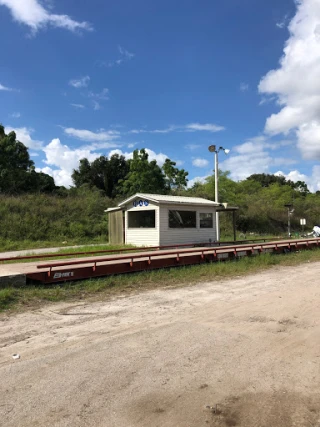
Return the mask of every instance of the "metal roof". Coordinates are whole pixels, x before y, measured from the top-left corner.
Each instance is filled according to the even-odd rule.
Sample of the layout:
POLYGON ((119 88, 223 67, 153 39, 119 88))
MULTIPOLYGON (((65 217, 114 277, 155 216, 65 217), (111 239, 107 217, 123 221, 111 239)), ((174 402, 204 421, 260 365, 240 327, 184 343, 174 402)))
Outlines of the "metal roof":
POLYGON ((112 207, 105 210, 103 211, 107 213, 111 212, 116 211, 122 210, 121 209, 121 207, 119 206, 117 207, 112 207))
POLYGON ((153 194, 143 193, 138 193, 121 202, 118 206, 122 206, 128 203, 137 198, 147 199, 153 202, 160 204, 179 204, 194 205, 211 206, 213 207, 220 206, 220 204, 207 199, 195 197, 176 196, 166 195, 153 194))

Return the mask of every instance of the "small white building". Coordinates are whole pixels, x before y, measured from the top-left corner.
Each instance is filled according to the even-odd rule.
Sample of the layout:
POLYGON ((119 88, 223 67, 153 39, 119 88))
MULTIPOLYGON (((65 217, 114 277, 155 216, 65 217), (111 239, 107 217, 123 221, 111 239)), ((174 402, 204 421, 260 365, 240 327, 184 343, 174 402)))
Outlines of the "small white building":
POLYGON ((202 198, 186 197, 165 195, 138 193, 120 203, 117 208, 113 208, 106 210, 109 214, 109 242, 118 244, 121 243, 132 244, 138 246, 163 246, 175 244, 202 243, 207 243, 216 241, 216 212, 228 210, 233 211, 238 208, 228 208, 225 203, 224 205, 202 198))

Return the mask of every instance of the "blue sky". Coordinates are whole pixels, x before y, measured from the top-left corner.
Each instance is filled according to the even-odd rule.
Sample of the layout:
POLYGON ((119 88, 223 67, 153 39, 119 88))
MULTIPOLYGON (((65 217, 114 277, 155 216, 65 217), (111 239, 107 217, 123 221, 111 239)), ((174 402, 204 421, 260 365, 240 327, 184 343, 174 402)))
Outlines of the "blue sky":
POLYGON ((231 150, 227 157, 221 151, 219 158, 221 170, 229 170, 233 179, 240 180, 254 173, 280 173, 293 180, 304 179, 313 191, 320 190, 320 0, 225 0, 221 2, 187 0, 175 2, 169 1, 129 0, 80 2, 76 0, 0 0, 0 44, 3 59, 0 64, 0 119, 7 131, 15 129, 19 139, 27 145, 37 168, 52 175, 58 185, 70 185, 72 170, 84 156, 92 160, 98 156, 118 152, 130 157, 134 148, 147 148, 151 157, 161 164, 167 156, 189 172, 191 183, 212 173, 213 159, 207 148, 212 143, 231 150))

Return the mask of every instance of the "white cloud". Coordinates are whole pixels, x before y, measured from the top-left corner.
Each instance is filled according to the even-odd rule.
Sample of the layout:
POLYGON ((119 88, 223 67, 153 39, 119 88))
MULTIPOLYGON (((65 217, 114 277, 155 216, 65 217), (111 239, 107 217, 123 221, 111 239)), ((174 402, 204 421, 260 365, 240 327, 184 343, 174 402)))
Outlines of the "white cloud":
POLYGON ((97 93, 90 92, 90 94, 89 95, 94 98, 96 98, 102 100, 108 100, 109 98, 109 89, 107 88, 103 88, 101 92, 97 93))
POLYGON ((46 158, 44 162, 49 166, 40 170, 54 177, 56 185, 62 185, 69 187, 72 183, 71 175, 74 169, 78 168, 79 162, 82 158, 87 158, 91 162, 102 154, 94 153, 87 149, 80 148, 72 150, 66 145, 61 144, 60 140, 57 138, 51 141, 48 145, 43 148, 46 158))
POLYGON ((118 46, 119 55, 120 55, 118 59, 109 61, 99 61, 101 65, 109 67, 118 66, 125 62, 130 61, 135 55, 136 54, 132 53, 120 46, 118 46))
POLYGON ((16 133, 17 140, 18 140, 31 149, 38 150, 42 149, 43 144, 42 141, 32 139, 31 135, 34 131, 33 129, 24 127, 18 128, 14 128, 10 126, 6 126, 5 130, 7 134, 12 131, 16 133))
POLYGON ((102 150, 113 148, 118 148, 122 146, 124 144, 120 144, 116 142, 93 142, 89 144, 81 146, 82 149, 87 150, 93 151, 102 150))
POLYGON ((147 148, 146 151, 147 152, 149 156, 149 160, 152 161, 152 160, 156 160, 158 165, 161 166, 163 165, 165 161, 168 157, 168 156, 162 153, 156 153, 152 150, 147 148))
POLYGON ((217 132, 225 130, 225 128, 221 126, 214 124, 206 123, 208 124, 192 123, 185 126, 185 129, 191 131, 202 131, 217 132))
POLYGON ((219 155, 219 166, 222 170, 226 170, 230 171, 230 175, 233 180, 242 180, 255 173, 271 173, 271 167, 289 165, 297 163, 289 157, 276 157, 269 154, 268 150, 270 143, 265 136, 259 136, 243 142, 243 144, 233 147, 232 152, 226 157, 219 155))
MULTIPOLYGON (((147 148, 145 149, 149 156, 149 161, 156 160, 157 164, 161 167, 164 163, 167 158, 170 158, 165 154, 161 153, 157 153, 150 149, 147 148)), ((120 149, 116 149, 109 152, 109 156, 113 156, 111 155, 116 154, 122 155, 127 159, 132 159, 133 157, 133 152, 124 152, 120 149)))
POLYGON ((69 85, 74 87, 75 88, 80 88, 87 87, 90 81, 90 77, 89 76, 85 76, 77 79, 73 79, 69 81, 69 85))
POLYGON ((19 112, 15 112, 11 114, 8 116, 11 118, 20 118, 21 117, 21 113, 19 112))
POLYGON ((302 124, 299 128, 297 132, 298 142, 298 147, 300 150, 303 158, 308 159, 313 159, 315 158, 320 160, 320 120, 315 120, 308 123, 302 124))
POLYGON ((194 166, 202 168, 207 167, 209 165, 209 161, 205 159, 199 158, 197 158, 193 160, 192 163, 194 166))
POLYGON ((97 92, 97 93, 90 91, 88 93, 88 97, 91 98, 91 103, 94 110, 97 111, 101 109, 101 101, 105 101, 109 100, 109 89, 107 88, 103 88, 101 92, 97 92))
MULTIPOLYGON (((5 86, 0 83, 0 91, 12 91, 15 89, 10 88, 5 86)), ((0 4, 1 4, 1 0, 0 0, 0 4)))
MULTIPOLYGON (((56 185, 62 185, 68 187, 73 185, 71 176, 74 169, 79 168, 79 161, 84 158, 86 158, 91 162, 102 155, 101 153, 93 152, 92 148, 95 144, 91 146, 73 149, 68 146, 61 143, 60 139, 56 138, 43 148, 46 157, 44 163, 47 165, 43 168, 36 169, 52 176, 55 180, 56 185)), ((168 156, 162 153, 157 153, 152 150, 147 148, 146 151, 149 155, 149 160, 156 160, 159 166, 162 166, 165 160, 168 156)), ((115 154, 123 155, 127 159, 133 159, 133 152, 124 152, 119 149, 112 149, 108 154, 109 157, 115 154)), ((110 148, 107 144, 104 148, 110 148)))
POLYGON ((93 109, 96 111, 100 110, 101 108, 100 103, 94 100, 92 101, 93 105, 93 109))
POLYGON ((151 130, 145 129, 134 129, 128 132, 134 134, 146 133, 163 134, 169 133, 172 132, 178 128, 174 126, 169 126, 168 128, 162 129, 155 129, 151 130))
POLYGON ((291 171, 287 174, 286 174, 281 171, 276 172, 274 175, 279 176, 283 176, 288 180, 290 180, 294 182, 301 181, 305 181, 309 178, 307 176, 301 173, 297 170, 292 170, 294 171, 291 171))
POLYGON ((180 167, 184 165, 185 161, 181 160, 177 160, 176 161, 175 160, 176 166, 180 167))
POLYGON ((240 85, 240 90, 241 92, 245 92, 249 90, 249 84, 242 82, 240 85))
POLYGON ((307 184, 308 188, 311 192, 315 192, 320 190, 320 166, 314 166, 312 169, 310 177, 296 170, 291 171, 287 174, 281 171, 276 172, 274 175, 278 176, 280 175, 284 176, 287 180, 290 180, 294 182, 301 181, 303 181, 307 184))
POLYGON ((286 27, 288 20, 288 15, 284 15, 286 16, 280 21, 276 23, 276 27, 280 29, 284 29, 286 27))
POLYGON ((73 184, 70 172, 63 169, 53 169, 49 167, 45 167, 43 168, 36 168, 36 171, 45 173, 53 177, 56 185, 59 186, 63 186, 67 188, 73 185, 73 184))
POLYGON ((88 142, 105 142, 112 141, 119 138, 120 136, 120 132, 112 130, 108 131, 103 130, 98 132, 93 132, 89 130, 83 129, 68 128, 64 128, 64 133, 69 136, 71 136, 80 140, 88 142))
POLYGON ((85 106, 81 104, 77 104, 71 103, 70 105, 77 109, 85 109, 85 106))
POLYGON ((74 20, 67 15, 51 14, 40 2, 40 0, 0 0, 0 5, 5 6, 9 9, 14 20, 22 24, 24 24, 30 27, 34 33, 39 30, 48 26, 64 28, 70 31, 92 30, 92 26, 87 22, 79 22, 74 20))
POLYGON ((114 149, 116 150, 111 150, 108 154, 109 159, 112 155, 118 154, 119 156, 123 156, 128 160, 133 158, 133 152, 123 152, 123 151, 119 149, 114 149))
POLYGON ((281 22, 276 23, 276 26, 281 29, 283 29, 285 26, 285 22, 283 21, 281 22))
POLYGON ((265 148, 270 148, 268 149, 275 150, 279 148, 279 147, 283 147, 290 146, 294 145, 294 141, 292 140, 288 140, 284 139, 286 140, 275 141, 277 142, 272 142, 266 141, 264 144, 265 148))
MULTIPOLYGON (((175 131, 184 132, 207 131, 212 132, 216 132, 221 131, 226 129, 224 127, 213 124, 208 124, 193 123, 181 126, 175 125, 170 125, 169 127, 162 129, 155 129, 149 130, 146 128, 138 129, 134 129, 128 132, 133 134, 146 133, 163 134, 170 133, 175 131)), ((185 146, 188 148, 192 147, 190 144, 189 146, 185 146)), ((194 148, 198 146, 193 145, 194 148)))
POLYGON ((259 86, 260 93, 267 95, 276 95, 278 104, 281 108, 279 112, 271 115, 266 122, 265 131, 271 135, 296 131, 298 140, 298 146, 303 157, 307 159, 320 159, 320 134, 320 11, 319 0, 297 0, 297 11, 288 28, 290 36, 286 43, 279 68, 269 71, 261 80, 259 86))
POLYGON ((118 49, 121 56, 129 60, 133 58, 136 55, 133 53, 131 53, 125 49, 120 46, 118 46, 118 49))
POLYGON ((187 149, 191 151, 198 149, 202 146, 198 144, 188 144, 184 147, 187 149))
POLYGON ((287 166, 297 164, 298 162, 297 160, 286 157, 275 157, 277 158, 273 158, 272 162, 272 166, 287 166))
POLYGON ((209 175, 205 175, 205 176, 196 177, 192 179, 189 180, 187 186, 189 188, 194 187, 192 186, 196 183, 199 183, 204 184, 209 175))

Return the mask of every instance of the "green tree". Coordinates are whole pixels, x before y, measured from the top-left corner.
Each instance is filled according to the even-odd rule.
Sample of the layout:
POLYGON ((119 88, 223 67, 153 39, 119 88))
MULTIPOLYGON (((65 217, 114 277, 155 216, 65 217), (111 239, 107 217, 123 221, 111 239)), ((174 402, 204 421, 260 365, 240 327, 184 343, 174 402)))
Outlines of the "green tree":
POLYGON ((162 167, 163 173, 164 171, 166 186, 168 191, 172 191, 183 190, 187 186, 188 178, 187 180, 188 173, 183 169, 179 169, 175 167, 177 163, 167 158, 164 163, 162 167))
POLYGON ((79 161, 79 167, 77 170, 73 170, 72 177, 73 182, 77 188, 78 188, 85 184, 92 184, 92 178, 91 165, 88 159, 84 158, 79 161))
POLYGON ((267 187, 274 183, 278 183, 280 185, 284 185, 288 184, 288 183, 285 177, 281 175, 277 176, 272 174, 267 174, 261 173, 263 174, 253 174, 246 179, 248 180, 252 180, 258 182, 263 187, 267 187))
POLYGON ((120 190, 123 195, 129 196, 139 192, 161 194, 166 193, 166 184, 165 177, 161 168, 157 164, 155 160, 149 162, 149 156, 145 149, 133 151, 133 159, 129 161, 129 171, 125 178, 120 181, 120 190))
POLYGON ((35 171, 34 163, 30 158, 27 147, 21 142, 16 140, 16 133, 13 131, 6 135, 4 127, 0 124, 0 193, 11 194, 16 194, 28 192, 51 192, 56 188, 52 177, 41 172, 39 173, 35 171))
POLYGON ((88 159, 85 158, 80 160, 79 168, 72 173, 72 178, 75 185, 78 188, 86 184, 104 191, 105 195, 110 198, 115 198, 117 195, 119 181, 124 179, 129 171, 129 165, 124 156, 114 154, 109 158, 105 156, 101 156, 90 163, 88 159))

